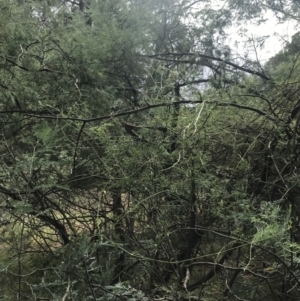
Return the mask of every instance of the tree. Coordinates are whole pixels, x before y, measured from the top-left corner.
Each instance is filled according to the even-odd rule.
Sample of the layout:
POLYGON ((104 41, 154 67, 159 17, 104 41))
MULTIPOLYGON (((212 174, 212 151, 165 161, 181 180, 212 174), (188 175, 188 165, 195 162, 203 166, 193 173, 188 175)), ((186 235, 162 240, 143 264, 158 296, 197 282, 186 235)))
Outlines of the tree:
POLYGON ((277 67, 275 57, 265 66, 246 57, 237 59, 226 42, 226 28, 233 23, 261 17, 266 7, 289 18, 297 19, 296 12, 290 16, 297 3, 262 3, 229 1, 220 9, 194 1, 75 1, 22 2, 1 0, 0 6, 2 61, 0 84, 3 100, 0 106, 1 122, 1 220, 2 242, 1 279, 5 286, 2 294, 4 299, 83 300, 132 299, 143 300, 167 298, 171 300, 237 300, 291 300, 297 297, 299 286, 297 261, 299 249, 298 224, 298 113, 297 56, 292 45, 296 45, 297 35, 286 52, 287 58, 277 67))

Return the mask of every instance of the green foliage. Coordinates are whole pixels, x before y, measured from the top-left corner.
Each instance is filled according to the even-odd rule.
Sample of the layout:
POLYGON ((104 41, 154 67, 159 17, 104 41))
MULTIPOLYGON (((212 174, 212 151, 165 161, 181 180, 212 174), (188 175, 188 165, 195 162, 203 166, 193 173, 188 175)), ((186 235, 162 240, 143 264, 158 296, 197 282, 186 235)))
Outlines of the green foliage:
POLYGON ((130 286, 123 283, 119 283, 114 286, 108 286, 104 288, 107 290, 107 294, 99 299, 100 300, 104 300, 115 301, 120 299, 121 298, 125 300, 132 301, 147 301, 148 299, 142 292, 135 289, 130 286))
POLYGON ((3 286, 0 297, 6 300, 142 300, 271 300, 298 297, 299 209, 299 131, 298 36, 264 66, 246 56, 235 60, 234 51, 227 44, 226 30, 229 26, 252 21, 261 22, 267 6, 281 19, 297 19, 297 3, 285 2, 228 1, 220 9, 207 1, 203 4, 197 1, 69 1, 0 1, 0 88, 1 92, 0 155, 0 232, 0 279, 3 286))

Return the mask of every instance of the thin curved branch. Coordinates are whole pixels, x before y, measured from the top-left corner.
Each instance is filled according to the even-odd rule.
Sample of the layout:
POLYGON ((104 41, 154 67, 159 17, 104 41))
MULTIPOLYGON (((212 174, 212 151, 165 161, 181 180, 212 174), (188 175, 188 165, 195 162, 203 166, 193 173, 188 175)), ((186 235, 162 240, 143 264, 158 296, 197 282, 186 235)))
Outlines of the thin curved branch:
MULTIPOLYGON (((50 116, 41 116, 33 114, 27 114, 27 116, 31 117, 48 119, 61 120, 68 120, 75 121, 86 122, 86 123, 111 119, 118 117, 126 116, 155 108, 161 107, 174 106, 182 104, 189 104, 193 105, 203 103, 203 100, 195 100, 197 101, 190 100, 186 100, 182 99, 182 100, 171 102, 164 102, 156 104, 149 105, 133 109, 134 110, 128 110, 101 116, 88 119, 79 118, 75 117, 50 116)), ((248 106, 238 104, 234 102, 230 103, 227 103, 215 101, 206 101, 206 103, 215 104, 219 106, 231 106, 236 107, 242 109, 253 111, 262 116, 264 116, 272 121, 276 121, 278 120, 272 117, 267 113, 258 109, 248 106)))
POLYGON ((186 56, 190 56, 202 58, 220 62, 224 63, 224 64, 232 67, 235 69, 246 72, 246 73, 258 76, 263 79, 268 81, 272 79, 271 78, 261 72, 252 70, 226 60, 216 57, 199 53, 192 53, 188 52, 184 53, 174 53, 168 52, 170 53, 165 53, 153 55, 142 55, 151 58, 155 58, 159 60, 169 61, 173 61, 179 63, 184 63, 195 64, 195 62, 191 60, 178 60, 172 59, 172 60, 163 58, 170 56, 177 57, 185 55, 186 56))
MULTIPOLYGON (((194 290, 203 284, 208 281, 212 278, 218 273, 220 272, 222 267, 224 267, 223 263, 228 259, 230 258, 233 253, 233 252, 241 245, 237 242, 233 244, 232 248, 225 252, 218 262, 214 263, 212 269, 205 275, 201 278, 190 285, 187 288, 188 291, 192 291, 194 290)), ((238 268, 232 268, 235 270, 238 268)))

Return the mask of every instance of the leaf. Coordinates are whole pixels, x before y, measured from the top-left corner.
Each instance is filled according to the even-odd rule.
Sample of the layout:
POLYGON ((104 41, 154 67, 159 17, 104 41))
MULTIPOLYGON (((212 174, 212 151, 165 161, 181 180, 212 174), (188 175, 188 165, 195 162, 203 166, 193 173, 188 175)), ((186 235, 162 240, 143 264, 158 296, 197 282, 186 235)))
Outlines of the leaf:
POLYGON ((45 126, 35 132, 36 137, 40 138, 46 144, 54 137, 54 133, 52 129, 49 126, 45 125, 45 126))

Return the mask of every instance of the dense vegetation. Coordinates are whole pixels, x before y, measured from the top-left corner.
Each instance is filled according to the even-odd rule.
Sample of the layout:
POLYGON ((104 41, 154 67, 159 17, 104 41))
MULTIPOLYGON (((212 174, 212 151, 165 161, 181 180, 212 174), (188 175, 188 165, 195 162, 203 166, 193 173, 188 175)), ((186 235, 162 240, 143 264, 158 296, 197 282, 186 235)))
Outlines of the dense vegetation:
MULTIPOLYGON (((264 21, 265 11, 271 11, 278 22, 299 21, 300 1, 223 1, 219 7, 209 1, 175 0, 44 0, 0 0, 0 140, 0 232, 0 300, 128 300, 132 301, 161 300, 266 300, 298 300, 300 295, 300 186, 299 179, 300 157, 300 89, 299 72, 300 35, 295 33, 291 42, 265 64, 235 51, 227 42, 226 28, 251 22, 256 25, 264 21)), ((248 42, 253 51, 262 44, 262 39, 251 38, 248 42)))

